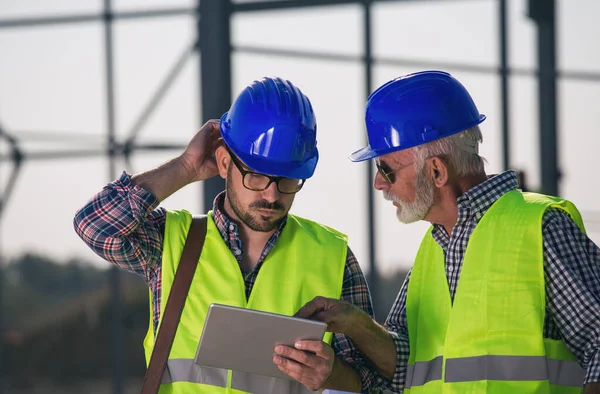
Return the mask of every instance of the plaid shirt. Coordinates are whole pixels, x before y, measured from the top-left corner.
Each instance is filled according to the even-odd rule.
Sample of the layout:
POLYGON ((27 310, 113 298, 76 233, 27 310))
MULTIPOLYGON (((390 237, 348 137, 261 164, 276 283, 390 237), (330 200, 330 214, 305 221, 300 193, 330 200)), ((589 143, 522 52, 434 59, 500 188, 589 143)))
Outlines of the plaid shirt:
MULTIPOLYGON (((106 186, 75 214, 74 226, 77 233, 88 246, 103 259, 143 278, 150 288, 152 295, 153 323, 155 332, 160 317, 161 277, 161 260, 166 217, 166 209, 158 207, 159 202, 154 195, 142 188, 132 184, 128 174, 124 173, 120 178, 106 186)), ((368 286, 357 260, 348 247, 341 299, 358 307, 373 317, 373 309, 368 286)), ((213 219, 223 239, 240 264, 243 258, 243 244, 239 234, 238 225, 228 217, 223 208, 223 204, 225 196, 224 191, 214 199, 213 219)), ((363 384, 363 392, 373 392, 370 388, 375 376, 367 366, 367 363, 351 342, 343 334, 335 334, 332 344, 335 353, 352 366, 358 373, 363 384)), ((245 280, 246 294, 249 297, 263 261, 276 242, 286 223, 285 219, 277 231, 270 237, 263 250, 255 269, 251 272, 242 272, 245 280)))
MULTIPOLYGON (((551 339, 563 339, 583 367, 588 369, 584 383, 600 381, 600 250, 561 209, 550 208, 546 210, 542 222, 542 230, 544 250, 544 265, 546 288, 546 313, 544 327, 544 337, 551 339)), ((432 237, 444 249, 446 273, 452 298, 454 298, 468 241, 478 222, 492 205, 505 193, 518 188, 516 174, 512 171, 506 171, 469 190, 458 199, 458 219, 450 237, 441 225, 433 225, 432 237)), ((401 392, 404 386, 409 355, 408 331, 406 312, 406 300, 409 277, 409 273, 392 308, 385 324, 393 338, 396 346, 397 362, 395 375, 392 382, 381 382, 385 386, 401 392)))

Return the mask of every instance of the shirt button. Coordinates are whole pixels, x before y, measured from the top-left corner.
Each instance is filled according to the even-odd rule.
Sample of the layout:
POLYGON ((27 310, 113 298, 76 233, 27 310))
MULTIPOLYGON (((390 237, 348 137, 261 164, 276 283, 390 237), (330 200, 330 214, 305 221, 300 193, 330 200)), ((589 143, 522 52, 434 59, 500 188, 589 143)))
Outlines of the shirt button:
POLYGON ((236 256, 239 256, 241 254, 241 250, 239 249, 234 249, 234 251, 233 251, 236 256))
POLYGON ((234 231, 235 230, 235 226, 232 224, 231 223, 229 227, 230 231, 234 231))
POLYGON ((448 271, 453 272, 454 268, 452 265, 448 267, 448 271))

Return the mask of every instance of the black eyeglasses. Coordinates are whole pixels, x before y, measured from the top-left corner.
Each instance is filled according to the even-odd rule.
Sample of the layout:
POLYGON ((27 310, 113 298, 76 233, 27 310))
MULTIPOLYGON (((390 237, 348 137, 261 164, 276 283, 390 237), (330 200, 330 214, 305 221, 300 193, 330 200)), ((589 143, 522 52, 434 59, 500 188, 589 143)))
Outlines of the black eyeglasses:
POLYGON ((245 170, 240 162, 232 152, 230 152, 230 156, 233 162, 242 175, 242 182, 244 187, 253 191, 261 191, 265 190, 274 182, 276 183, 278 191, 283 194, 294 194, 301 190, 305 182, 305 179, 298 179, 275 176, 271 176, 251 171, 245 170))
POLYGON ((381 174, 385 181, 391 184, 395 183, 395 177, 393 176, 392 175, 401 170, 408 167, 414 163, 415 162, 412 162, 408 164, 394 170, 388 171, 385 170, 380 163, 378 158, 374 160, 375 164, 379 173, 380 174, 381 174))

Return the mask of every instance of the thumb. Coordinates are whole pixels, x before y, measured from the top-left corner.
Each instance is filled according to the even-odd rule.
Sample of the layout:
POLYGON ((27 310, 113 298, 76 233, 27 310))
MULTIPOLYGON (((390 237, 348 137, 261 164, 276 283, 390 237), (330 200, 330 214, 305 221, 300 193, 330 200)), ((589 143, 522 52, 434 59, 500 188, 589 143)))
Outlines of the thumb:
POLYGON ((319 309, 318 308, 315 304, 314 301, 310 301, 298 310, 294 315, 294 317, 297 317, 306 319, 310 319, 312 315, 316 313, 319 309))
POLYGON ((321 321, 322 322, 327 323, 327 331, 334 332, 336 332, 334 328, 332 326, 336 317, 337 313, 334 311, 330 310, 326 310, 324 311, 320 311, 314 314, 311 318, 313 320, 321 321))
POLYGON ((317 296, 312 300, 307 303, 302 307, 298 310, 294 316, 307 319, 311 319, 314 314, 319 312, 325 310, 326 305, 325 298, 317 296))

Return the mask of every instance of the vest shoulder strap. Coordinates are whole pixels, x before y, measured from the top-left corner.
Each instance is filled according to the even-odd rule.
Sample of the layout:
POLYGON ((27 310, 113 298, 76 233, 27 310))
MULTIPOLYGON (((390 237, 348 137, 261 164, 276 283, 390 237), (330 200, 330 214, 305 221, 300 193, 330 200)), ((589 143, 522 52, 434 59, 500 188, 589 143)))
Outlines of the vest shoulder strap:
POLYGON ((208 220, 206 215, 193 218, 177 270, 175 274, 173 285, 167 301, 162 320, 142 387, 141 394, 154 394, 158 393, 160 385, 174 338, 194 274, 206 237, 208 220))

